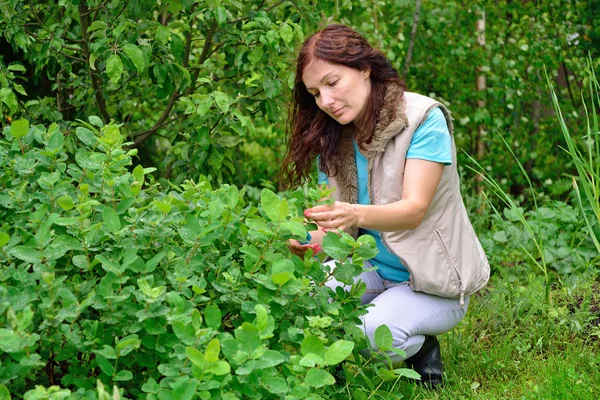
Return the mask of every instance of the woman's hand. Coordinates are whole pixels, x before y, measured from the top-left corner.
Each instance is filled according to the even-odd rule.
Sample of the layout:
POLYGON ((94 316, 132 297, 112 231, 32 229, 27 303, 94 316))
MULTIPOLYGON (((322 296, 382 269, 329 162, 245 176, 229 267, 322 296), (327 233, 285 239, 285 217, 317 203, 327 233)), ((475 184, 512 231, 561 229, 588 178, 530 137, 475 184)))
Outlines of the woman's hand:
POLYGON ((319 226, 328 230, 342 229, 342 230, 359 225, 359 220, 358 209, 355 205, 343 202, 336 201, 335 203, 328 205, 322 205, 313 207, 304 211, 304 215, 316 222, 319 226))
POLYGON ((301 244, 299 240, 293 239, 289 239, 288 246, 292 252, 302 258, 304 258, 305 253, 310 249, 313 249, 313 254, 317 254, 321 249, 321 245, 317 243, 310 244, 301 244))

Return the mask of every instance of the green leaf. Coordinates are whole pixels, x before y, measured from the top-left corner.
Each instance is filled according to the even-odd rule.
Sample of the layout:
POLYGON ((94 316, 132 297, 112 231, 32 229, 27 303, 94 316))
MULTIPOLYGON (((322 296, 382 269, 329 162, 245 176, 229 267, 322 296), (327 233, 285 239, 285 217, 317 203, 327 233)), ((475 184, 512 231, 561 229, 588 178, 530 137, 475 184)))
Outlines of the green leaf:
POLYGON ((220 328, 221 322, 221 311, 217 305, 211 304, 206 307, 204 311, 204 318, 207 326, 216 330, 220 328))
POLYGON ((354 347, 354 343, 350 341, 342 340, 338 340, 331 345, 327 350, 325 354, 324 360, 326 365, 335 365, 341 362, 347 358, 351 354, 354 347))
POLYGON ((189 345, 193 345, 196 340, 195 331, 194 327, 190 324, 186 322, 180 321, 174 321, 172 324, 173 330, 175 334, 184 344, 189 345))
POLYGON ((167 214, 171 211, 172 207, 172 205, 171 204, 156 200, 152 202, 158 209, 160 211, 166 214, 167 214))
POLYGON ((9 391, 4 384, 0 384, 0 400, 11 400, 11 396, 9 391))
POLYGON ((356 388, 352 393, 352 399, 355 400, 369 400, 367 396, 365 391, 361 388, 356 388))
POLYGON ((375 343, 378 348, 383 351, 388 351, 392 348, 393 344, 393 337, 390 329, 384 324, 376 328, 374 336, 375 343))
POLYGON ((310 386, 315 388, 319 388, 327 385, 331 385, 335 384, 335 379, 330 373, 326 371, 321 369, 313 368, 308 371, 305 378, 305 383, 310 386))
POLYGON ((227 193, 227 205, 230 209, 234 210, 237 205, 239 200, 239 191, 237 187, 238 186, 233 185, 228 188, 227 193))
POLYGON ((303 340, 301 346, 301 352, 305 357, 309 353, 313 353, 318 355, 321 357, 325 357, 325 347, 323 342, 315 335, 309 334, 303 340))
POLYGON ((253 325, 245 321, 240 327, 236 328, 235 332, 238 342, 244 350, 250 353, 261 346, 262 342, 259 336, 258 329, 253 325))
POLYGON ((115 369, 111 362, 110 362, 104 357, 100 355, 96 355, 95 359, 98 364, 98 365, 104 374, 111 376, 115 373, 115 369))
POLYGON ((22 72, 26 72, 26 68, 21 64, 19 63, 11 63, 7 68, 7 70, 12 71, 22 72))
POLYGON ((124 197, 126 198, 122 198, 120 202, 116 208, 116 212, 120 215, 124 213, 132 206, 135 201, 135 199, 130 197, 124 197))
POLYGON ((76 130, 76 134, 80 141, 89 147, 94 147, 98 144, 98 139, 95 134, 91 130, 84 127, 78 127, 76 130))
POLYGON ((263 332, 267 330, 268 326, 268 313, 266 307, 260 304, 256 304, 254 308, 257 316, 257 323, 256 325, 259 331, 259 332, 263 332))
POLYGON ((243 140, 241 137, 235 136, 221 136, 217 141, 217 143, 224 147, 233 147, 237 145, 243 140))
POLYGON ((325 362, 322 356, 318 355, 314 353, 307 353, 299 362, 300 366, 312 368, 316 366, 320 366, 321 367, 325 365, 325 362))
POLYGON ((62 209, 63 207, 63 210, 68 211, 74 208, 74 204, 73 200, 71 196, 67 194, 66 194, 62 196, 60 196, 57 200, 57 202, 62 209))
POLYGON ((307 231, 303 224, 299 222, 295 221, 285 221, 281 223, 281 227, 285 228, 287 230, 295 236, 300 239, 303 240, 307 237, 307 231))
POLYGON ((16 97, 13 91, 8 88, 4 88, 0 89, 0 100, 6 104, 9 107, 11 115, 15 113, 17 111, 18 107, 18 102, 16 97))
POLYGON ((206 115, 213 104, 215 100, 211 97, 207 96, 200 99, 197 106, 196 111, 197 114, 202 116, 206 115))
POLYGON ((270 190, 268 189, 263 189, 261 196, 261 205, 264 212, 269 219, 274 222, 280 222, 285 220, 289 211, 288 204, 286 200, 280 197, 270 190))
POLYGON ((502 243, 504 243, 508 241, 508 239, 506 231, 502 230, 494 233, 493 238, 496 241, 502 243))
POLYGON ((180 373, 179 369, 174 365, 170 364, 162 364, 158 365, 157 370, 163 375, 169 377, 171 377, 179 375, 180 373))
POLYGON ((133 169, 132 174, 133 176, 135 181, 143 183, 145 179, 144 176, 144 168, 140 165, 139 164, 133 169))
POLYGON ((88 269, 90 265, 86 256, 84 255, 75 255, 72 260, 74 265, 78 268, 83 269, 88 269))
POLYGON ((216 362, 219 360, 220 348, 220 342, 218 338, 213 338, 208 344, 205 350, 205 352, 204 356, 206 361, 209 362, 216 362))
POLYGON ((121 59, 118 55, 112 54, 108 59, 106 63, 106 72, 109 77, 111 82, 114 84, 118 83, 121 77, 123 70, 123 64, 121 59))
POLYGON ((0 233, 0 248, 4 247, 4 246, 9 243, 10 237, 7 233, 1 232, 0 233))
POLYGON ((254 369, 261 369, 270 368, 280 364, 284 362, 285 358, 282 354, 277 351, 273 350, 266 350, 264 354, 257 360, 255 360, 254 369))
POLYGON ((293 273, 295 269, 294 264, 291 260, 284 258, 278 258, 273 264, 271 271, 271 278, 274 284, 283 285, 293 277, 293 273))
POLYGON ((25 343, 21 338, 18 333, 12 330, 0 328, 0 338, 3 338, 0 342, 0 350, 7 353, 17 353, 22 351, 25 343))
POLYGON ((280 26, 280 31, 279 33, 284 42, 288 44, 293 40, 293 29, 289 24, 285 23, 280 26))
POLYGON ((117 381, 127 381, 132 379, 133 377, 133 373, 127 370, 121 370, 115 375, 114 380, 117 381))
POLYGON ((143 71, 145 67, 145 61, 144 56, 142 52, 139 47, 133 44, 129 43, 123 46, 124 51, 131 60, 139 73, 143 71))
POLYGON ((168 42, 170 38, 170 30, 166 27, 160 24, 157 28, 155 35, 155 40, 164 45, 166 45, 168 42))
POLYGON ((229 373, 230 373, 231 369, 230 364, 225 361, 221 360, 214 363, 209 364, 205 370, 206 373, 209 373, 214 374, 219 376, 221 375, 225 375, 229 373))
POLYGON ((28 133, 29 127, 29 121, 25 119, 18 119, 20 120, 16 120, 12 121, 11 126, 11 135, 15 138, 20 138, 24 136, 28 133))
POLYGON ((287 393, 288 389, 287 383, 283 378, 273 377, 267 377, 262 379, 262 383, 267 391, 274 394, 279 394, 281 395, 287 393))
POLYGON ((167 254, 164 252, 160 252, 147 261, 146 262, 146 268, 145 273, 150 273, 154 271, 156 267, 164 257, 167 254))
POLYGON ((99 128, 102 128, 104 125, 103 121, 98 117, 96 116, 89 116, 88 119, 91 124, 99 128))
POLYGON ((24 246, 17 246, 13 248, 8 252, 15 257, 29 263, 39 263, 41 260, 41 256, 40 252, 32 248, 24 246))
POLYGON ((78 301, 76 297, 69 289, 62 287, 58 289, 57 293, 57 297, 58 297, 63 301, 61 301, 64 307, 68 307, 73 304, 77 305, 78 301))
POLYGON ((106 358, 107 359, 116 359, 117 357, 116 350, 115 352, 114 348, 108 345, 103 345, 103 349, 97 349, 93 351, 93 352, 102 356, 106 358))
POLYGON ((357 240, 357 244, 358 242, 361 246, 355 250, 355 254, 356 254, 365 260, 373 259, 378 253, 376 242, 373 236, 369 235, 361 235, 357 240))
POLYGON ((13 83, 13 87, 14 91, 15 91, 23 95, 23 96, 27 96, 27 94, 23 86, 19 84, 13 83))
POLYGON ((194 379, 191 379, 187 376, 182 376, 173 384, 172 399, 181 400, 190 400, 194 397, 198 385, 198 381, 194 379))
POLYGON ((200 368, 203 368, 206 363, 203 354, 198 350, 192 347, 187 347, 186 350, 186 354, 187 356, 193 364, 200 368))
POLYGON ((88 28, 88 32, 91 32, 100 29, 104 29, 108 28, 108 26, 106 22, 99 19, 99 20, 94 21, 88 28))
POLYGON ((48 142, 48 150, 58 150, 62 148, 64 142, 63 133, 57 130, 50 138, 48 142))
POLYGON ((264 77, 262 82, 265 93, 268 98, 273 98, 277 96, 281 91, 282 87, 281 81, 277 79, 273 79, 266 77, 264 77))
POLYGON ((104 224, 107 228, 113 234, 117 232, 121 229, 121 224, 119 216, 115 210, 111 207, 105 206, 102 213, 103 217, 104 224))
POLYGON ((420 380, 421 378, 420 374, 417 372, 411 369, 405 368, 400 368, 398 369, 394 369, 394 371, 398 376, 405 377, 412 379, 415 379, 420 380))
POLYGON ((140 348, 141 342, 137 334, 133 334, 125 337, 117 341, 116 346, 116 350, 117 354, 121 357, 125 356, 135 349, 140 348))
POLYGON ((331 257, 336 260, 341 260, 347 257, 352 251, 352 247, 348 244, 342 241, 342 240, 338 234, 334 232, 328 232, 323 239, 323 249, 325 253, 331 257))
POLYGON ((215 91, 214 90, 213 95, 215 102, 219 108, 220 108, 223 113, 227 113, 229 111, 230 103, 230 99, 228 95, 220 91, 215 91))

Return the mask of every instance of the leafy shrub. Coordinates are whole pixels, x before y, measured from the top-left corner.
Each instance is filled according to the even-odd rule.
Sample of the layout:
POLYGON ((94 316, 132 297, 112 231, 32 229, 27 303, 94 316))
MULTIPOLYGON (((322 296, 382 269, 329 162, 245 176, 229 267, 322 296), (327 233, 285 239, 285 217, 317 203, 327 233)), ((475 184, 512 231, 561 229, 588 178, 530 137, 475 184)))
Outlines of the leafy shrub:
MULTIPOLYGON (((47 128, 18 119, 4 130, 0 148, 0 356, 0 391, 28 398, 64 398, 105 398, 104 385, 120 387, 121 396, 151 399, 205 399, 268 398, 307 399, 334 398, 368 382, 374 392, 383 380, 396 379, 407 371, 377 365, 368 371, 359 352, 369 345, 358 325, 365 308, 359 304, 365 284, 353 285, 349 291, 332 291, 323 284, 332 275, 348 284, 362 270, 362 261, 376 253, 373 241, 368 236, 355 241, 347 235, 329 233, 324 243, 325 252, 341 262, 331 271, 309 253, 304 260, 290 254, 286 239, 306 237, 302 214, 305 203, 324 194, 313 189, 308 199, 300 189, 285 200, 268 190, 262 192, 259 206, 245 203, 244 190, 225 185, 213 190, 206 178, 163 189, 141 165, 129 170, 137 150, 123 150, 124 137, 115 123, 105 125, 98 117, 91 117, 73 132, 61 132, 55 123, 47 128), (344 374, 349 378, 345 386, 336 384, 344 374)), ((389 350, 390 331, 382 326, 376 339, 381 350, 389 350)))

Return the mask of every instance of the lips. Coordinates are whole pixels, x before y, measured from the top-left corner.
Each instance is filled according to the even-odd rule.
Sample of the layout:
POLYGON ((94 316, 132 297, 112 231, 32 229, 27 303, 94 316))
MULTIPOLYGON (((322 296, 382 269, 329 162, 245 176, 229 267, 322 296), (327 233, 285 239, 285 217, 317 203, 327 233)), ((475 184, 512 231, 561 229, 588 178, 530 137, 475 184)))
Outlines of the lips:
POLYGON ((337 116, 339 116, 344 108, 346 107, 344 106, 332 112, 332 115, 337 116))

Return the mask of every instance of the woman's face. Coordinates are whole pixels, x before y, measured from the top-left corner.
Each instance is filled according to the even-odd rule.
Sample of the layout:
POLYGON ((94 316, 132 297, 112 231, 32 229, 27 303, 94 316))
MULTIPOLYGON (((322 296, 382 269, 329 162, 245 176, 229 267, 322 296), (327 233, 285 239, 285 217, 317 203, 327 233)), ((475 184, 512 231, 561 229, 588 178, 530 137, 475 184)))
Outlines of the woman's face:
POLYGON ((344 125, 352 122, 356 125, 360 125, 361 119, 370 94, 371 84, 369 76, 370 71, 363 71, 336 64, 332 64, 321 60, 317 60, 307 65, 302 74, 302 79, 307 89, 315 98, 317 106, 340 124, 344 125))

